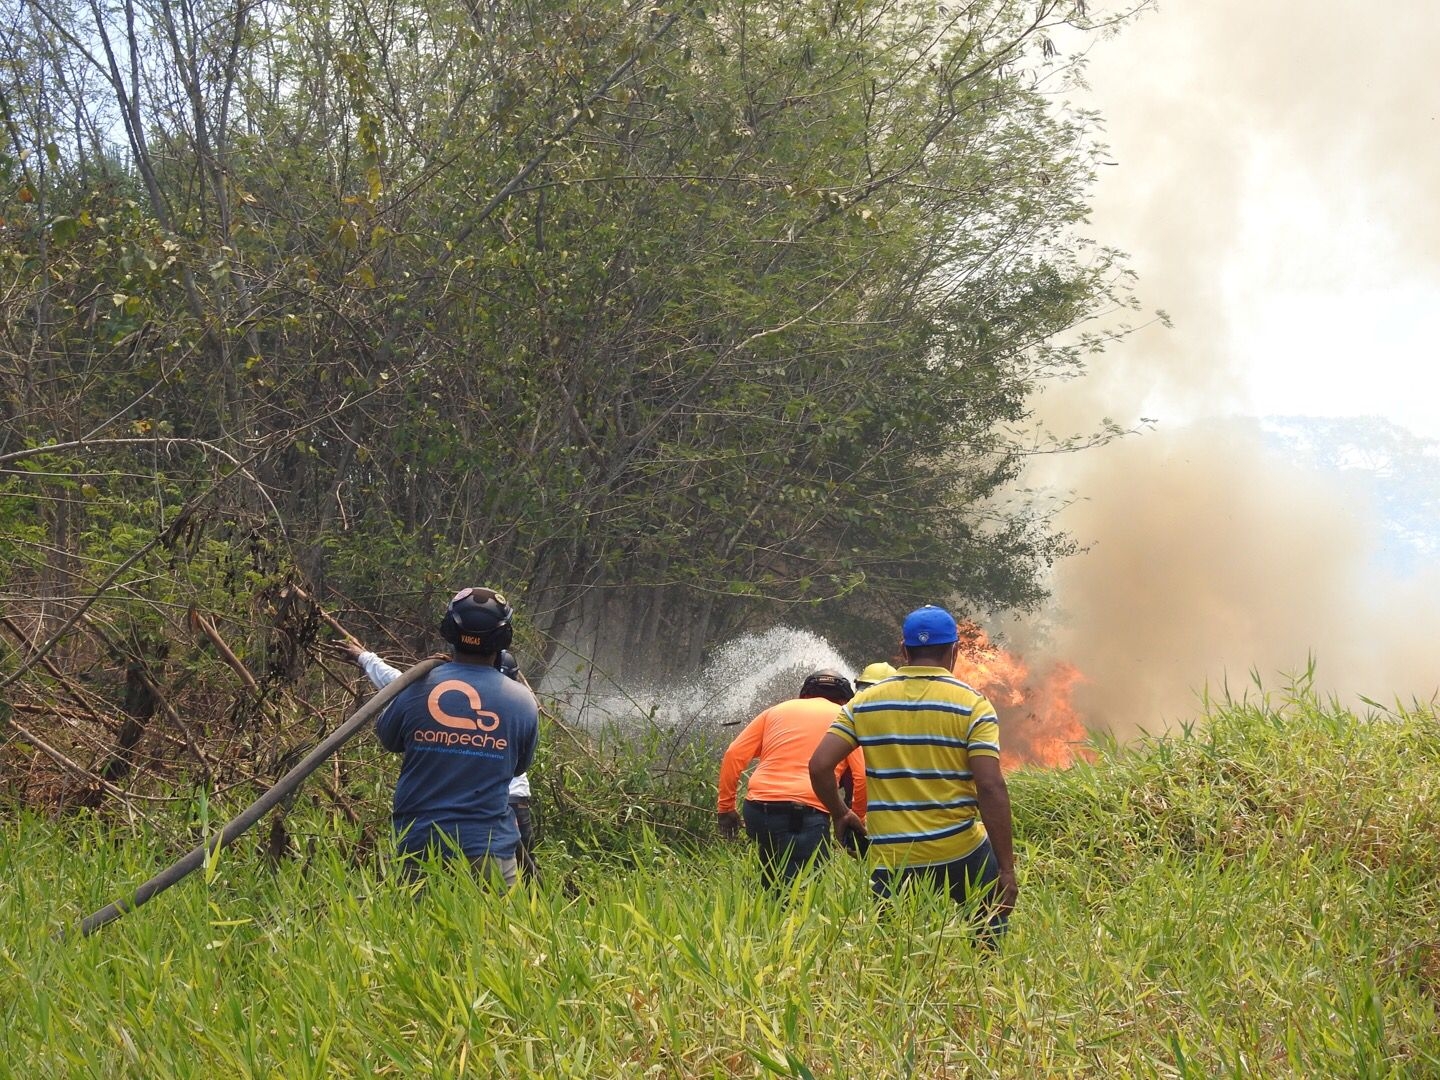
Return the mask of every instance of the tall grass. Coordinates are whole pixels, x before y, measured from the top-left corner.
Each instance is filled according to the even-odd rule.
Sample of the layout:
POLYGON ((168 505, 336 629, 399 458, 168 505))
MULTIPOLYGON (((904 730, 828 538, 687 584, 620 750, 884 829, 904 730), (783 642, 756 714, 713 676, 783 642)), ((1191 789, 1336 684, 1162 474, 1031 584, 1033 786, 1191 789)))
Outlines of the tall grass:
POLYGON ((32 1077, 480 1077, 1440 1076, 1440 808, 1440 726, 1426 707, 1356 716, 1299 688, 1273 699, 1219 703, 1191 730, 1061 772, 1012 775, 1022 880, 1021 906, 999 954, 977 949, 949 903, 922 893, 908 895, 883 917, 871 906, 862 867, 842 858, 802 881, 783 902, 762 893, 746 846, 714 844, 688 854, 643 831, 622 860, 548 847, 546 886, 497 897, 463 877, 437 873, 417 896, 337 836, 274 871, 244 846, 88 940, 57 934, 152 873, 165 858, 154 835, 118 835, 84 821, 8 820, 0 838, 0 1075, 32 1077))

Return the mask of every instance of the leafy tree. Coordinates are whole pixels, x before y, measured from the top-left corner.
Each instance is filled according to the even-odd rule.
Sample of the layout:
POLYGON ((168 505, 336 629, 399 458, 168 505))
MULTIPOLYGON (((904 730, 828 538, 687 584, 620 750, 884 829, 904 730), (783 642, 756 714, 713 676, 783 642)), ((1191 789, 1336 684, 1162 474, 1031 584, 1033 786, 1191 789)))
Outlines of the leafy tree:
POLYGON ((567 642, 595 641, 596 660, 611 668, 686 668, 735 629, 784 616, 872 649, 878 614, 941 595, 991 609, 1036 603, 1042 567, 1069 549, 1040 511, 1006 499, 1021 464, 1029 397, 1042 380, 1075 373, 1103 339, 1083 331, 1097 312, 1132 304, 1119 255, 1082 238, 1096 123, 1057 94, 1071 69, 1051 35, 1103 32, 1130 12, 1089 13, 1079 1, 746 0, 660 5, 613 0, 448 4, 433 0, 329 0, 313 6, 218 0, 81 4, 74 0, 0 0, 0 111, 7 140, 0 156, 0 393, 13 420, 0 437, 3 590, 50 638, 82 607, 126 608, 155 642, 175 630, 173 612, 198 603, 242 624, 247 657, 268 655, 264 586, 295 576, 425 648, 434 610, 457 579, 493 581, 521 601, 537 674, 567 642), (248 583, 262 600, 214 593, 215 547, 264 546, 248 583), (160 568, 180 548, 209 555, 160 568))

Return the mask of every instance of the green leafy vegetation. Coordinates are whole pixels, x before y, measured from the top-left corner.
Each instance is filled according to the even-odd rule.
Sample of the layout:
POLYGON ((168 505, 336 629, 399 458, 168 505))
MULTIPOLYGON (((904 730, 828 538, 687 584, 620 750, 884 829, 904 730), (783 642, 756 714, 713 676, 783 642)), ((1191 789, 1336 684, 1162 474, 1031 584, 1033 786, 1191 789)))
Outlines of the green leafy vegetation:
MULTIPOLYGON (((0 0, 10 32, 0 42, 0 404, 10 421, 0 435, 0 590, 41 642, 96 592, 152 604, 155 567, 122 561, 181 527, 233 544, 259 536, 272 565, 418 643, 442 596, 460 580, 501 584, 534 623, 528 671, 539 676, 568 639, 623 621, 625 634, 596 634, 609 669, 683 671, 734 630, 787 616, 853 639, 874 635, 862 614, 952 594, 976 611, 1035 605, 1046 565, 1071 547, 1011 485, 1034 438, 1027 402, 1045 380, 1074 374, 1116 332, 1090 333, 1096 315, 1136 309, 1121 256, 1085 235, 1088 192, 1102 150, 1096 119, 1066 103, 1080 53, 1060 54, 1056 34, 1082 43, 1123 23, 1145 0, 1094 11, 1076 0, 640 3, 624 0, 494 5, 405 0, 266 5, 210 0, 72 8, 55 0, 0 0)), ((241 603, 215 609, 195 572, 159 593, 243 621, 256 615, 241 603)))
MULTIPOLYGON (((1283 694, 1219 703, 1189 731, 1127 749, 1103 746, 1094 764, 1011 775, 1023 888, 1012 932, 998 955, 974 947, 950 904, 916 893, 879 918, 858 865, 837 859, 779 903, 763 895, 744 845, 673 843, 651 823, 585 841, 547 801, 543 886, 500 897, 441 873, 418 898, 403 890, 342 820, 295 811, 303 856, 272 867, 244 843, 171 891, 87 940, 56 935, 153 872, 171 846, 164 831, 87 818, 8 817, 0 841, 0 950, 7 1053, 0 1070, 15 1076, 509 1076, 640 1077, 1420 1076, 1440 1074, 1440 820, 1437 718, 1432 708, 1381 710, 1360 717, 1314 696, 1303 684, 1283 694)), ((552 775, 569 761, 558 743, 545 767, 552 775)), ((690 769, 697 792, 712 779, 698 760, 690 769)))

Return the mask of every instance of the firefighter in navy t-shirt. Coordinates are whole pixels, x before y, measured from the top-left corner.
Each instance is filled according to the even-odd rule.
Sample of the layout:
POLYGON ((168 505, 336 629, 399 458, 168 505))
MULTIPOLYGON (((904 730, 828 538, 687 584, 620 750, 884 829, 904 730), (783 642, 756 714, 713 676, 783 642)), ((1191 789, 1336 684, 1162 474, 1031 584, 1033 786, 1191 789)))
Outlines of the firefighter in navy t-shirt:
MULTIPOLYGON (((516 880, 518 832, 508 799, 511 780, 529 769, 537 743, 538 707, 531 691, 499 670, 500 656, 511 642, 513 611, 502 595, 486 588, 466 588, 454 596, 440 624, 440 635, 452 645, 452 659, 400 693, 376 722, 377 735, 386 749, 404 755, 395 792, 392 818, 401 857, 417 857, 432 849, 446 857, 465 856, 483 877, 498 873, 510 887, 516 880)), ((407 858, 407 873, 413 873, 414 863, 407 858)))

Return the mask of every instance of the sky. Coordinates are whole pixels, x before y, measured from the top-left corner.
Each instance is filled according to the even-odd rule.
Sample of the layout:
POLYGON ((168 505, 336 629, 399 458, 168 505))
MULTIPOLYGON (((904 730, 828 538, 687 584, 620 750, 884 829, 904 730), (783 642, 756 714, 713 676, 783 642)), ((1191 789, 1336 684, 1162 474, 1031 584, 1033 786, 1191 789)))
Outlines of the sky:
POLYGON ((1198 715, 1201 692, 1241 691, 1253 678, 1274 694, 1314 659, 1320 689, 1355 705, 1361 694, 1384 704, 1434 696, 1440 676, 1440 574, 1424 563, 1398 574, 1380 559, 1382 509, 1364 471, 1320 473, 1289 458, 1243 417, 1370 417, 1424 439, 1440 440, 1440 373, 1431 321, 1440 304, 1440 87, 1431 66, 1440 49, 1440 4, 1391 0, 1382 19, 1361 5, 1331 0, 1294 5, 1169 0, 1118 35, 1088 48, 1084 103, 1102 112, 1110 159, 1097 184, 1090 235, 1129 253, 1143 304, 1167 311, 1173 326, 1149 325, 1096 360, 1088 377, 1047 389, 1037 411, 1052 428, 1083 429, 1105 415, 1127 425, 1152 416, 1155 428, 1096 451, 1036 461, 1029 480, 1074 499, 1057 523, 1087 549, 1055 569, 1053 605, 1002 630, 1034 658, 1075 662, 1087 677, 1076 698, 1091 724, 1120 733, 1169 728, 1198 715))

